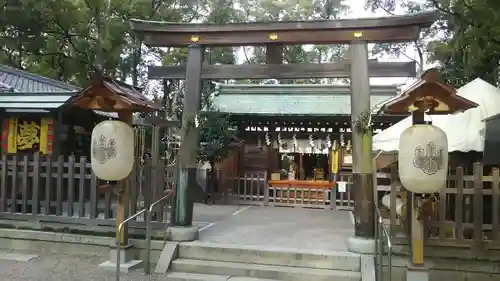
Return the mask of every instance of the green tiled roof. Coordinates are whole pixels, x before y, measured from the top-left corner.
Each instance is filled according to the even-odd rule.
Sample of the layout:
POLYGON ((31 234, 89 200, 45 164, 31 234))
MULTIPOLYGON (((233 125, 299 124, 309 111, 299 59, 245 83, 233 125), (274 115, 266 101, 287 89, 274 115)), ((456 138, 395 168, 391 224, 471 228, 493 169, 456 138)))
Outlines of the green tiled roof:
MULTIPOLYGON (((217 84, 216 90, 213 102, 215 107, 222 112, 237 114, 272 115, 350 115, 350 86, 326 84, 267 84, 263 85, 253 84, 217 84)), ((398 85, 390 86, 371 86, 371 106, 373 107, 397 95, 398 93, 398 85)))

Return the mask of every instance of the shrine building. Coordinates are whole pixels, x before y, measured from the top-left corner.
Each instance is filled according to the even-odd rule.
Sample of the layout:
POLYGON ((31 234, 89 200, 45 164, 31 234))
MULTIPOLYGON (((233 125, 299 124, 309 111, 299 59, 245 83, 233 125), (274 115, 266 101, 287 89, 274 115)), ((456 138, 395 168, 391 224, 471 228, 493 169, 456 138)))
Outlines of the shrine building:
MULTIPOLYGON (((258 174, 266 180, 275 179, 283 179, 303 181, 316 181, 331 180, 335 173, 351 170, 352 159, 351 154, 351 90, 349 85, 315 84, 217 84, 213 102, 216 109, 230 115, 230 120, 237 126, 238 138, 243 141, 237 153, 237 167, 235 172, 240 178, 249 172, 258 174), (335 168, 332 169, 332 163, 336 163, 335 168)), ((370 103, 373 107, 397 95, 399 86, 370 86, 370 103)), ((375 133, 394 124, 405 116, 375 116, 373 121, 375 133)), ((235 167, 226 167, 227 170, 235 167)))

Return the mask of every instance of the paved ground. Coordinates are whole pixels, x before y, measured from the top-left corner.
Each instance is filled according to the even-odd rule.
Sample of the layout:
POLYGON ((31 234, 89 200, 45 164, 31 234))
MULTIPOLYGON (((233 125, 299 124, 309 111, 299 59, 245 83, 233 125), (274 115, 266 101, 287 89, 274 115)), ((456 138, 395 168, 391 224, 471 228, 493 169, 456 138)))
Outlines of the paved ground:
POLYGON ((237 211, 245 208, 245 206, 225 205, 208 205, 197 203, 194 206, 194 211, 193 220, 197 222, 204 222, 211 223, 216 222, 228 217, 231 217, 233 213, 237 212, 237 211))
POLYGON ((299 208, 271 207, 256 206, 243 208, 234 216, 227 217, 202 231, 200 240, 233 244, 256 245, 310 249, 339 250, 346 251, 346 240, 353 235, 354 230, 350 212, 346 211, 320 210, 299 208))
MULTIPOLYGON (((305 249, 340 250, 345 251, 345 240, 354 233, 349 212, 345 211, 319 210, 271 207, 215 206, 196 204, 195 209, 195 221, 203 222, 206 226, 201 232, 201 240, 217 242, 251 245, 278 246, 305 249)), ((16 251, 14 255, 21 259, 27 255, 36 255, 37 257, 27 261, 16 261, 9 259, 4 259, 9 256, 4 252, 0 252, 0 281, 58 281, 62 280, 75 281, 102 281, 115 280, 114 272, 108 272, 98 268, 98 265, 106 259, 98 255, 68 255, 43 252, 34 249, 27 252, 16 251)), ((141 280, 162 281, 166 278, 161 275, 144 276, 141 268, 129 274, 121 274, 121 281, 137 281, 141 280)))

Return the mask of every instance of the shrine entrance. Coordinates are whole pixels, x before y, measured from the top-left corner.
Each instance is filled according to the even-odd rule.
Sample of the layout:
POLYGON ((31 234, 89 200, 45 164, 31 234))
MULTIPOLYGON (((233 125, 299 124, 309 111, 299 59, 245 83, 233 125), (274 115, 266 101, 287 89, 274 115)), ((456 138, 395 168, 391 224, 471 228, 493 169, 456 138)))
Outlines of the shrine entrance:
MULTIPOLYGON (((368 43, 395 42, 414 41, 418 38, 421 28, 429 27, 439 16, 435 13, 422 13, 413 15, 378 18, 295 22, 262 22, 234 24, 186 24, 131 20, 132 30, 140 36, 145 45, 152 47, 188 47, 188 60, 186 65, 153 67, 149 69, 149 79, 185 79, 185 92, 179 155, 179 180, 173 203, 172 223, 174 227, 191 227, 193 220, 193 204, 194 180, 197 168, 197 148, 199 144, 199 132, 191 126, 200 109, 202 79, 223 79, 227 80, 250 79, 344 78, 350 78, 350 106, 348 126, 352 132, 352 174, 355 222, 355 237, 374 238, 374 190, 371 148, 371 107, 369 77, 390 77, 415 76, 415 65, 411 63, 382 63, 370 61, 368 57, 368 43), (283 45, 304 45, 307 44, 350 44, 349 59, 327 64, 283 64, 283 45), (204 63, 205 47, 266 46, 266 65, 209 65, 204 63)), ((272 173, 267 173, 265 179, 268 183, 271 179, 272 173)))

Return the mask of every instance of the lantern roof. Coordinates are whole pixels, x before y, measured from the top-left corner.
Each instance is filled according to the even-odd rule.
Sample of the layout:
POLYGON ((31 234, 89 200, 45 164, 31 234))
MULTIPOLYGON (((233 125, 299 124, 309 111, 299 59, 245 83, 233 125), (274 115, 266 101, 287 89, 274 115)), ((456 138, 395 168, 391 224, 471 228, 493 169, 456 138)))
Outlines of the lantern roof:
POLYGON ((141 93, 142 89, 138 87, 104 76, 99 73, 92 74, 91 84, 86 88, 70 99, 67 103, 82 107, 80 108, 94 109, 107 112, 131 111, 136 112, 149 112, 162 110, 162 107, 157 105, 141 93))
POLYGON ((426 71, 421 78, 395 98, 390 100, 381 107, 381 112, 388 114, 401 114, 418 111, 424 112, 435 115, 444 115, 464 111, 479 106, 475 102, 459 96, 454 88, 437 81, 437 69, 433 68, 426 71))

